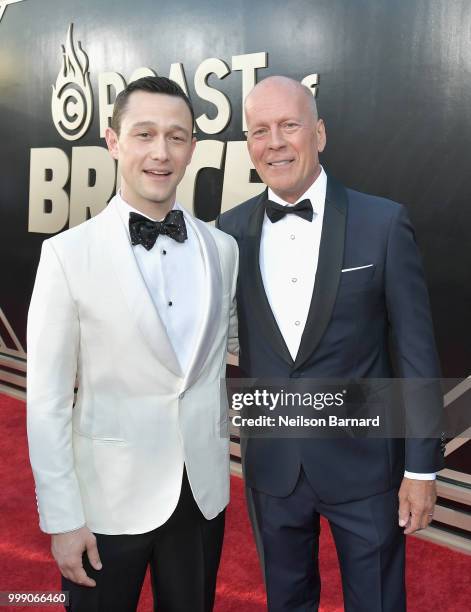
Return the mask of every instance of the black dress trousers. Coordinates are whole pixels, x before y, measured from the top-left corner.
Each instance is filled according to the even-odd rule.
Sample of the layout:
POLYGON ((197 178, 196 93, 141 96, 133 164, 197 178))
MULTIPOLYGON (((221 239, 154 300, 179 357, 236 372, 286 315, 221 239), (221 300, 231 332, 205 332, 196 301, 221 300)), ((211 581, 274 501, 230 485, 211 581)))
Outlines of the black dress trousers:
POLYGON ((96 534, 98 550, 103 567, 98 572, 92 568, 85 553, 83 560, 85 572, 96 581, 96 587, 84 587, 62 577, 62 590, 69 591, 69 605, 66 609, 70 612, 132 612, 136 610, 147 567, 150 566, 155 612, 209 612, 213 611, 216 582, 223 540, 225 515, 225 510, 212 520, 205 519, 194 500, 185 469, 180 496, 176 509, 166 523, 148 533, 132 535, 110 535, 96 534))

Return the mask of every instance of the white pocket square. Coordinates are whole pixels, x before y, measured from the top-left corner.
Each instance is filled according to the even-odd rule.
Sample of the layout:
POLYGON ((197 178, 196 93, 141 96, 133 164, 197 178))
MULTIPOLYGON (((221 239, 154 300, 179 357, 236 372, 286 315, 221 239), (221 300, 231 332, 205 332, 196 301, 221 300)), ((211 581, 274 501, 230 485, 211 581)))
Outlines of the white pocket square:
POLYGON ((374 264, 370 264, 366 265, 357 267, 351 268, 342 269, 341 272, 349 272, 364 269, 368 268, 373 267, 374 264))

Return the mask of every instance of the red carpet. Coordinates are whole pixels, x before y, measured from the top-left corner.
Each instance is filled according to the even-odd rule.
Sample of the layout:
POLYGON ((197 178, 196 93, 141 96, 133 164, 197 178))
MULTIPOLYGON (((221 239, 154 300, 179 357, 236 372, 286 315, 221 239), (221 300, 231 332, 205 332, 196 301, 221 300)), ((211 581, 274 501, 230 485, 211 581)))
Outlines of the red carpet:
MULTIPOLYGON (((0 458, 1 476, 0 499, 1 518, 0 523, 0 591, 20 590, 25 591, 58 590, 60 585, 57 569, 49 553, 49 537, 39 531, 32 477, 28 461, 25 436, 25 412, 23 402, 0 395, 0 458)), ((455 612, 471 610, 471 557, 413 538, 408 538, 408 570, 407 575, 409 612, 455 612)), ((265 609, 262 583, 244 504, 241 479, 232 478, 232 500, 228 510, 225 542, 218 582, 216 612, 261 612, 265 609)), ((328 527, 324 525, 321 541, 321 571, 323 578, 321 612, 342 612, 343 606, 335 552, 328 527)), ((150 612, 152 608, 149 586, 146 581, 138 612, 150 612)), ((44 606, 36 609, 46 612, 57 612, 61 607, 44 606)), ((29 611, 33 607, 16 607, 11 609, 29 611)))

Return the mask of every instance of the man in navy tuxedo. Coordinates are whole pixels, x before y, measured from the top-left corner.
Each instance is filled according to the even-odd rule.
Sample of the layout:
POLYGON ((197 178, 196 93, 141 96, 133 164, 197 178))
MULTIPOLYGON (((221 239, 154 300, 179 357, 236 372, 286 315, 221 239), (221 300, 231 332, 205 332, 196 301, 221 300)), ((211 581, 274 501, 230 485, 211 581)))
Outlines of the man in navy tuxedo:
MULTIPOLYGON (((269 77, 254 87, 245 102, 249 152, 256 169, 268 189, 220 216, 217 225, 237 239, 240 255, 238 293, 240 368, 247 377, 290 379, 392 379, 391 345, 396 377, 438 379, 440 373, 427 292, 414 234, 405 208, 395 202, 349 190, 325 173, 317 157, 326 145, 326 132, 309 89, 286 77, 269 77)), ((317 610, 320 596, 320 581, 317 558, 320 515, 329 519, 339 558, 346 611, 354 612, 400 612, 405 609, 404 560, 404 535, 426 527, 431 522, 436 497, 435 472, 443 466, 440 440, 431 438, 400 439, 372 438, 355 439, 248 438, 243 457, 249 504, 263 564, 270 612, 317 610)), ((439 422, 441 407, 430 409, 430 420, 439 422)))

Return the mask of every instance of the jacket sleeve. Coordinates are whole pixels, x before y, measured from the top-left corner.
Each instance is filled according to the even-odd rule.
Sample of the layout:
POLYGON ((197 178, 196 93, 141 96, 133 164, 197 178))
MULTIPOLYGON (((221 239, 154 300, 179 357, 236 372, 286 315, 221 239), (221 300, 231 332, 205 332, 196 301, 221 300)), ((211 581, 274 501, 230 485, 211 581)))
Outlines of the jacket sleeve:
POLYGON ((44 241, 28 315, 27 340, 28 352, 27 401, 27 426, 30 458, 35 481, 41 530, 50 533, 70 531, 85 525, 85 520, 79 486, 74 466, 74 458, 72 442, 72 415, 79 346, 79 317, 63 268, 51 241, 44 241))
POLYGON ((234 268, 231 293, 232 297, 232 301, 230 313, 230 317, 228 343, 227 351, 235 356, 239 355, 238 327, 237 308, 236 298, 239 260, 239 252, 237 242, 226 226, 224 216, 219 214, 215 221, 216 228, 224 232, 232 237, 232 241, 234 248, 234 268))
POLYGON ((234 238, 232 242, 234 249, 234 263, 231 293, 232 303, 231 301, 230 315, 228 341, 228 345, 227 348, 228 352, 234 355, 239 355, 238 327, 237 308, 236 298, 237 282, 238 275, 239 253, 237 243, 234 238))
POLYGON ((443 402, 440 381, 440 368, 434 336, 429 300, 420 257, 411 223, 404 207, 400 206, 391 221, 387 246, 385 276, 385 289, 388 314, 397 363, 398 374, 402 379, 406 425, 405 458, 405 469, 410 472, 421 473, 428 473, 437 471, 443 467, 440 436, 443 426, 443 402))

